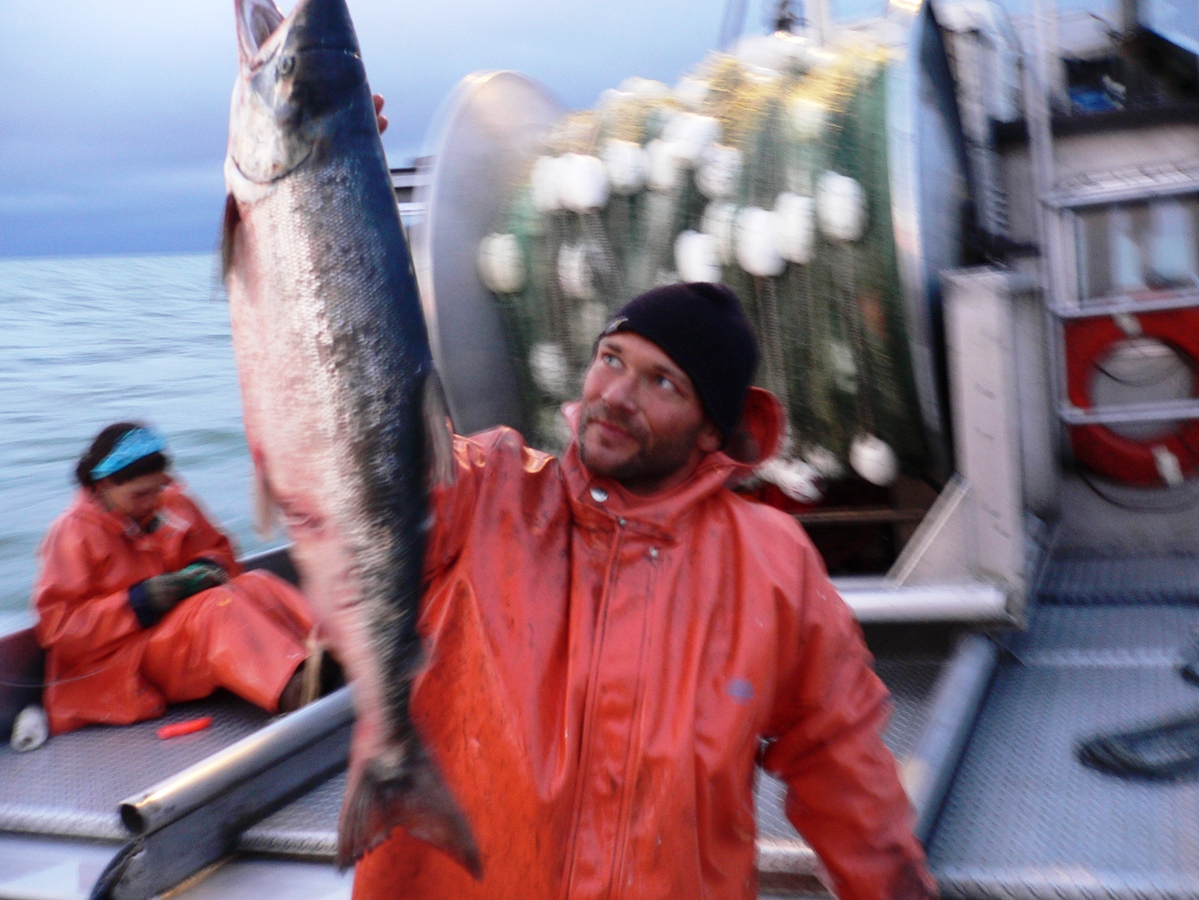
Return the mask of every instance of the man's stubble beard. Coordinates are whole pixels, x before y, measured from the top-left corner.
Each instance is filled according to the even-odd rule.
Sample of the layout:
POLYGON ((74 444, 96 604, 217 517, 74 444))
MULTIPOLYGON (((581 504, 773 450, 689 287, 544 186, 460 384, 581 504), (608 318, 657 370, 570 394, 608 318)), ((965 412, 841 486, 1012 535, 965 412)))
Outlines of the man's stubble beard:
POLYGON ((578 429, 580 461, 593 473, 610 478, 627 486, 635 486, 639 483, 663 479, 675 473, 689 462, 704 427, 702 422, 676 440, 662 443, 653 443, 648 433, 629 417, 615 412, 600 401, 581 408, 578 429), (595 421, 608 421, 630 434, 640 445, 638 452, 624 462, 607 470, 598 469, 588 460, 587 433, 589 425, 595 421))

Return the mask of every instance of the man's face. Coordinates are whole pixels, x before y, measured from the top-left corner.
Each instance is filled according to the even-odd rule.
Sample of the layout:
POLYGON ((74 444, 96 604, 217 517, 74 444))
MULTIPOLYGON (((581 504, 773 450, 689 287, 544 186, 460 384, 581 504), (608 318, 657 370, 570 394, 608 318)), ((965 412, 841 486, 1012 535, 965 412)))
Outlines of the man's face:
POLYGON ((691 380, 675 362, 653 342, 632 333, 617 333, 601 338, 584 383, 578 430, 580 458, 590 471, 614 479, 636 494, 651 494, 679 483, 688 477, 704 456, 720 447, 720 434, 706 415, 691 380))

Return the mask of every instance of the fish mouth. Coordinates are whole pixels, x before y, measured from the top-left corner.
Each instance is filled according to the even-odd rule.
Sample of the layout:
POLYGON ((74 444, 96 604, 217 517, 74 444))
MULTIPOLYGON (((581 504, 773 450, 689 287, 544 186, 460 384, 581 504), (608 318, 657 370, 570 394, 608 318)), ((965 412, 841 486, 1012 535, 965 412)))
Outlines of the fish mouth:
POLYGON ((282 169, 276 174, 265 178, 248 174, 241 166, 233 155, 228 158, 239 177, 247 182, 257 185, 270 185, 283 180, 308 160, 313 151, 310 145, 302 155, 294 160, 290 160, 287 169, 282 169))
POLYGON ((280 26, 286 18, 272 0, 236 0, 236 16, 239 53, 242 62, 252 71, 261 67, 270 55, 259 56, 261 50, 279 30, 280 26))
POLYGON ((243 65, 251 72, 258 71, 286 43, 288 54, 295 55, 316 51, 329 51, 359 57, 359 50, 356 35, 344 0, 300 0, 290 14, 285 16, 272 0, 236 0, 236 12, 239 52, 243 65))

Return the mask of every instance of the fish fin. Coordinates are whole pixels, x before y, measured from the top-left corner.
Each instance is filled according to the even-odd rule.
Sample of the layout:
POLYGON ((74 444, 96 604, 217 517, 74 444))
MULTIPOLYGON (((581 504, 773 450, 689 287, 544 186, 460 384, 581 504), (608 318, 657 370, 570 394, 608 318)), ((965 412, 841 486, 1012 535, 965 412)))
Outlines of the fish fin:
POLYGON ((240 214, 236 200, 232 194, 227 194, 222 226, 221 249, 221 273, 222 281, 226 281, 232 268, 236 233, 240 220, 240 214))
POLYGON ((418 744, 397 773, 381 777, 370 763, 351 768, 339 824, 338 866, 343 870, 354 864, 366 853, 385 841, 396 826, 401 826, 412 836, 441 850, 465 868, 477 880, 482 879, 482 861, 470 827, 460 808, 425 751, 418 744))
POLYGON ((424 383, 422 405, 427 449, 428 479, 430 485, 442 483, 452 486, 456 477, 456 469, 453 451, 452 423, 447 401, 440 378, 435 369, 431 369, 424 383))
POLYGON ((271 489, 269 481, 262 466, 256 463, 254 467, 254 531, 263 539, 271 537, 275 532, 275 525, 278 520, 279 504, 271 489))

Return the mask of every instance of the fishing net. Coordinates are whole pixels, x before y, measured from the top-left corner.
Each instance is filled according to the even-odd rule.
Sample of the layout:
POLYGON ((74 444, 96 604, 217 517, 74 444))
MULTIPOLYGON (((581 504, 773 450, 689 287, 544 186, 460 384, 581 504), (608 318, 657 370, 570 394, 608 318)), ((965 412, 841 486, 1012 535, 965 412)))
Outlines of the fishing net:
POLYGON ((763 353, 757 381, 783 400, 790 428, 782 456, 761 471, 797 500, 817 501, 821 484, 854 472, 878 484, 890 483, 900 470, 920 472, 927 454, 910 365, 891 220, 887 160, 885 51, 869 44, 815 51, 797 39, 775 35, 776 66, 765 68, 713 53, 675 87, 633 78, 601 96, 596 108, 571 115, 558 125, 479 252, 479 272, 499 302, 531 424, 530 442, 555 453, 570 439, 558 406, 579 394, 594 340, 617 308, 652 286, 677 281, 723 281, 739 294, 755 326, 763 353))

